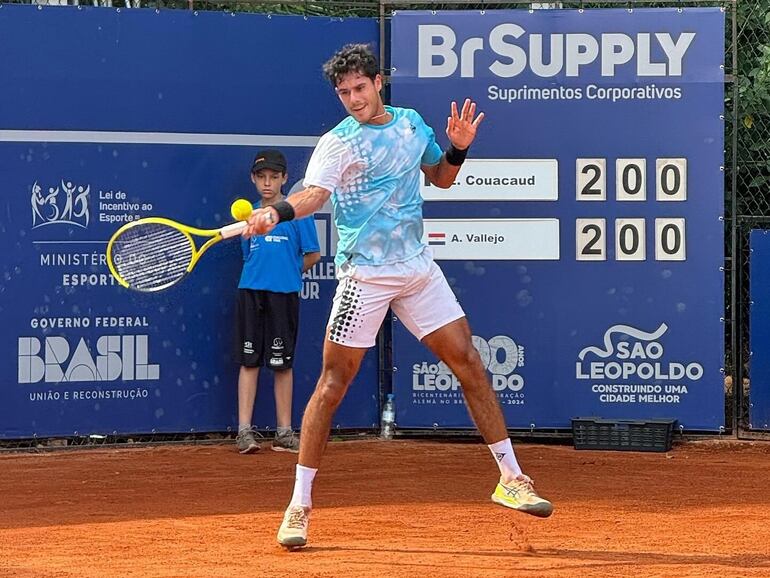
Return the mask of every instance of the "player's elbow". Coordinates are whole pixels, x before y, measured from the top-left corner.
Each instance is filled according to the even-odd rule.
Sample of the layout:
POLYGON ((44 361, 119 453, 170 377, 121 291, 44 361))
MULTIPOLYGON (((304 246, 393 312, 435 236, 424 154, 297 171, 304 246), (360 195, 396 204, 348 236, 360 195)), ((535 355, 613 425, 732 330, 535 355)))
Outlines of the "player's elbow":
POLYGON ((432 184, 437 187, 441 189, 446 189, 450 188, 453 184, 453 179, 437 179, 433 181, 432 180, 432 184))
POLYGON ((454 175, 447 175, 445 171, 442 170, 441 164, 428 167, 422 167, 424 173, 430 183, 438 188, 445 189, 451 187, 454 182, 454 175))
POLYGON ((454 182, 454 178, 436 171, 434 174, 429 176, 430 183, 439 188, 443 189, 447 189, 452 186, 454 182))

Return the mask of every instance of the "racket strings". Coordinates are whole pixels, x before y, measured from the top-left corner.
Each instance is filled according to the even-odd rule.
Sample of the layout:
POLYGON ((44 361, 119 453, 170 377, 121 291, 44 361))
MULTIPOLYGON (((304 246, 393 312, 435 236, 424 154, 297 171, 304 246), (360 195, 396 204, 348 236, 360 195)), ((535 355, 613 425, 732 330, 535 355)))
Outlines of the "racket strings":
POLYGON ((150 291, 161 289, 175 283, 185 275, 193 257, 195 247, 187 234, 169 225, 156 223, 145 223, 127 229, 113 242, 112 260, 118 274, 134 289, 150 291))

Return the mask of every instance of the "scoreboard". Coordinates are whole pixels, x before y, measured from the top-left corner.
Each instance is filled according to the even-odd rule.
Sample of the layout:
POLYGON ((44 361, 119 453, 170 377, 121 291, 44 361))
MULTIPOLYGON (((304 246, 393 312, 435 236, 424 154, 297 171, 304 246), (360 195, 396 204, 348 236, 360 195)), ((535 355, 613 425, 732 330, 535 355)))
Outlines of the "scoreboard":
MULTIPOLYGON (((720 8, 664 9, 529 10, 395 13, 392 28, 392 99, 395 106, 415 108, 435 130, 440 143, 447 144, 444 129, 451 102, 472 98, 486 116, 454 185, 445 191, 424 183, 425 240, 444 271, 466 314, 511 428, 568 428, 576 416, 637 419, 672 418, 687 430, 718 430, 724 423, 723 378, 723 251, 724 13, 720 8)), ((394 351, 397 421, 400 427, 472 427, 457 380, 395 320, 394 351)))

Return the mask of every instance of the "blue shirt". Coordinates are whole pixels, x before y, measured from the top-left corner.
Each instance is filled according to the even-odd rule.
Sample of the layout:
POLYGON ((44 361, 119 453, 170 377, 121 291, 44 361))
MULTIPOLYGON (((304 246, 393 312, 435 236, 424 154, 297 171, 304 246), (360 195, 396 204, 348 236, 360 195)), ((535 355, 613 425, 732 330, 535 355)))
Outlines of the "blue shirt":
MULTIPOLYGON (((270 291, 278 293, 292 293, 301 291, 303 258, 306 254, 320 251, 315 224, 313 216, 278 224, 271 232, 263 236, 255 236, 242 242, 244 263, 238 288, 270 291)), ((261 206, 255 203, 255 208, 261 206)))
POLYGON ((304 186, 318 186, 330 191, 339 238, 335 263, 339 266, 346 262, 364 265, 383 265, 407 261, 425 249, 423 242, 422 198, 420 193, 421 165, 435 165, 440 162, 442 151, 436 142, 434 132, 415 110, 385 106, 393 118, 385 125, 363 125, 349 116, 321 138, 312 155, 304 181, 304 186))

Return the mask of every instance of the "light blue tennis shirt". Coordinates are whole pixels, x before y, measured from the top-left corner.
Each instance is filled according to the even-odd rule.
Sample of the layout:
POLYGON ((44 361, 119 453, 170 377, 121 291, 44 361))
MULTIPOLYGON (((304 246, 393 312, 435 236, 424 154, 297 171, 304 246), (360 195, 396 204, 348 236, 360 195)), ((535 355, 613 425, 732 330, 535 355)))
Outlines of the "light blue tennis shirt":
POLYGON ((415 110, 385 106, 393 118, 385 125, 363 125, 349 116, 320 139, 309 162, 304 181, 305 186, 318 186, 330 191, 339 238, 335 262, 338 267, 347 262, 358 265, 382 265, 403 262, 421 253, 425 247, 423 241, 422 197, 420 193, 421 165, 437 165, 443 152, 436 142, 434 133, 415 110))

